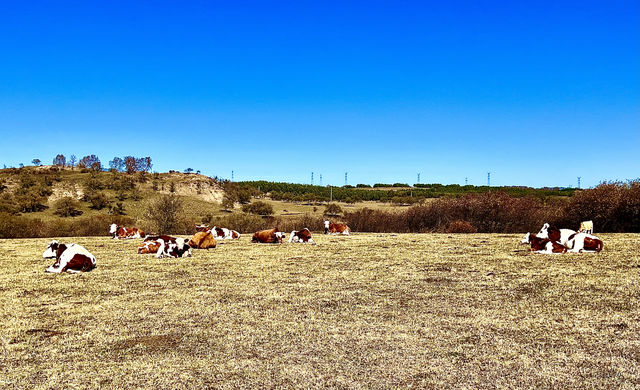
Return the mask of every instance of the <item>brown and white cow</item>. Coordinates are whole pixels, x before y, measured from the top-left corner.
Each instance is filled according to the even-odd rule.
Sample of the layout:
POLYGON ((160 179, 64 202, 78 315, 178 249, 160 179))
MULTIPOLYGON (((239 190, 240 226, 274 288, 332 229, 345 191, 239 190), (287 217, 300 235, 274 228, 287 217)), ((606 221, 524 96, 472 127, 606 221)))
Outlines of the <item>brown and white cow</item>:
POLYGON ((121 227, 114 223, 110 225, 110 233, 114 236, 111 238, 126 239, 138 239, 144 237, 144 231, 137 228, 133 228, 121 227))
POLYGON ((206 224, 200 224, 202 225, 197 225, 195 226, 196 230, 196 232, 204 232, 209 231, 212 229, 206 224))
POLYGON ((304 229, 297 231, 292 231, 289 238, 289 243, 314 243, 314 242, 312 238, 310 230, 308 228, 304 228, 304 229))
POLYGON ((527 233, 520 243, 525 244, 530 244, 531 247, 530 250, 536 253, 549 254, 561 254, 567 252, 567 248, 563 245, 556 241, 553 241, 546 238, 541 238, 531 233, 527 233))
POLYGON ((239 239, 241 235, 237 231, 226 228, 222 228, 214 226, 211 230, 213 234, 216 239, 239 239))
POLYGON ((251 242, 258 243, 282 243, 283 233, 279 231, 277 227, 275 228, 266 230, 262 230, 255 233, 252 238, 251 242))
POLYGON ((161 235, 157 236, 148 236, 138 248, 138 254, 145 254, 156 253, 155 258, 172 257, 176 258, 181 257, 191 257, 191 248, 184 238, 178 238, 166 235, 161 235))
POLYGON ((541 229, 536 236, 539 238, 548 239, 552 241, 558 241, 563 245, 568 248, 568 242, 570 236, 576 233, 576 232, 570 229, 560 229, 552 225, 545 223, 541 229))
POLYGON ((59 273, 68 272, 73 273, 86 272, 90 271, 96 267, 96 260, 95 256, 82 246, 77 244, 61 244, 57 241, 53 240, 48 245, 43 254, 43 259, 49 259, 54 258, 55 262, 44 271, 51 273, 59 273))
POLYGON ((567 247, 569 248, 568 252, 576 253, 587 252, 600 252, 603 248, 603 241, 599 238, 593 235, 587 233, 583 233, 579 232, 574 234, 575 235, 570 236, 567 247))
POLYGON ((162 242, 170 243, 171 242, 176 242, 176 237, 165 235, 157 235, 155 236, 149 236, 145 237, 144 241, 139 245, 138 250, 138 254, 156 254, 161 246, 162 242))
POLYGON ((339 223, 335 223, 328 221, 324 221, 325 226, 325 230, 324 234, 338 234, 349 235, 350 233, 350 228, 345 224, 339 223))
POLYGON ((177 237, 174 242, 169 242, 161 241, 160 246, 155 256, 156 258, 169 257, 175 258, 188 257, 192 257, 191 248, 184 238, 177 237))
POLYGON ((211 231, 207 231, 205 232, 201 231, 196 233, 195 233, 188 243, 191 248, 198 249, 207 249, 214 248, 218 245, 211 231))

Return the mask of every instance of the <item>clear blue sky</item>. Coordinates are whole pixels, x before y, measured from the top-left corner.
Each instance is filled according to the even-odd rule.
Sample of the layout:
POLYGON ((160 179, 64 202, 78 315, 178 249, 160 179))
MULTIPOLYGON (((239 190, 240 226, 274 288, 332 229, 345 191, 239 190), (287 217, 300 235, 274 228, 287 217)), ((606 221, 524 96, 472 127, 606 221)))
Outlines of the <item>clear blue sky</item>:
POLYGON ((233 169, 237 180, 260 179, 309 183, 311 171, 323 176, 323 184, 344 185, 344 172, 349 171, 349 183, 415 182, 418 171, 425 182, 483 184, 490 170, 493 185, 575 186, 579 175, 584 186, 593 186, 604 180, 637 178, 640 174, 639 1, 627 1, 438 1, 279 2, 147 1, 66 1, 2 2, 0 8, 0 164, 16 165, 38 158, 49 164, 56 154, 97 154, 105 164, 116 155, 152 156, 155 171, 198 169, 206 174, 228 177, 233 169))

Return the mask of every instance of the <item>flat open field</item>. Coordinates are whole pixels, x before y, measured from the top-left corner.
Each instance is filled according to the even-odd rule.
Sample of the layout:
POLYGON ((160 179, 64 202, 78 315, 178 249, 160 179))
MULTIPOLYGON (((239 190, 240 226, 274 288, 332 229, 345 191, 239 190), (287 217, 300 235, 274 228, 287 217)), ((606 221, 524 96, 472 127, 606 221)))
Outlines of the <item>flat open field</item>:
POLYGON ((136 254, 138 240, 125 242, 102 238, 61 239, 82 244, 98 257, 98 267, 88 274, 44 274, 48 262, 41 258, 47 239, 0 240, 0 388, 263 388, 267 387, 410 388, 640 388, 640 234, 601 234, 606 246, 602 254, 535 255, 519 244, 520 235, 359 234, 349 237, 328 237, 316 233, 317 245, 252 245, 246 235, 236 242, 225 242, 213 251, 196 251, 190 259, 160 259, 136 254))

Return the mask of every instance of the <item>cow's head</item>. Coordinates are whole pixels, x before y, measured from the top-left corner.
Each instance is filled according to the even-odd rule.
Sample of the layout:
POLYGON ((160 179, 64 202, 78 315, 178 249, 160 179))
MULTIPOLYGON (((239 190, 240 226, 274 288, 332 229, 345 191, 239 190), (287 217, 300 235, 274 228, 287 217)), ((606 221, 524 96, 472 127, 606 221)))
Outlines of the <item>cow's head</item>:
POLYGON ((118 227, 117 224, 114 223, 110 225, 110 229, 109 233, 115 236, 117 232, 118 227))
POLYGON ((549 223, 545 223, 541 229, 536 236, 544 239, 548 238, 548 230, 550 226, 549 223))
POLYGON ((326 220, 328 221, 324 221, 324 223, 325 229, 324 234, 328 234, 330 225, 330 221, 326 220))
POLYGON ((528 232, 525 236, 521 241, 521 244, 529 244, 531 241, 531 233, 528 232))
POLYGON ((190 245, 186 242, 184 238, 177 238, 174 243, 169 244, 169 249, 167 252, 174 257, 191 257, 191 252, 190 245))
POLYGON ((43 256, 44 259, 55 258, 56 258, 59 245, 58 241, 54 240, 52 240, 48 245, 42 256, 43 256))

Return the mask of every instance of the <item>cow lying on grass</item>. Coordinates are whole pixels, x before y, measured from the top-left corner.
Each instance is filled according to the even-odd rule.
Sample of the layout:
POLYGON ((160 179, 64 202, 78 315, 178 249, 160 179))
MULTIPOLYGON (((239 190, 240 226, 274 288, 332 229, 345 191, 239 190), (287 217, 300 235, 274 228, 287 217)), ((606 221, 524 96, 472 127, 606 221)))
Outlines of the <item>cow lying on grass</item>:
POLYGON ((299 231, 292 231, 289 238, 289 243, 314 243, 313 239, 312 238, 310 230, 307 228, 305 228, 299 231))
POLYGON ((527 233, 520 243, 525 244, 530 244, 531 247, 530 250, 536 253, 547 254, 559 254, 567 252, 567 248, 563 245, 556 241, 552 241, 548 239, 544 238, 537 237, 536 235, 531 233, 527 233))
POLYGON ((548 239, 555 242, 559 242, 566 247, 568 247, 568 242, 570 236, 576 233, 574 230, 568 229, 560 229, 552 225, 545 223, 541 229, 536 236, 543 239, 548 239))
POLYGON ((338 234, 349 235, 350 233, 350 228, 345 224, 339 223, 335 223, 328 221, 324 221, 325 226, 325 230, 324 234, 338 234))
POLYGON ((196 225, 196 232, 204 232, 211 231, 215 239, 240 239, 240 233, 234 230, 213 226, 215 227, 211 228, 207 225, 204 224, 200 225, 196 225))
POLYGON ((48 245, 43 254, 43 259, 48 259, 55 258, 55 262, 44 271, 51 273, 59 273, 68 272, 73 273, 86 272, 90 271, 96 267, 96 260, 95 256, 82 246, 77 244, 61 244, 53 239, 48 245))
POLYGON ((278 231, 278 228, 272 228, 274 229, 263 230, 256 232, 253 236, 251 242, 256 243, 282 243, 282 240, 284 233, 278 231))
POLYGON ((586 233, 576 233, 569 237, 568 245, 568 252, 576 253, 589 252, 600 252, 603 248, 603 241, 599 238, 593 235, 586 233))
POLYGON ((198 249, 207 249, 214 248, 218 245, 211 231, 200 231, 193 236, 188 243, 191 248, 198 249))
POLYGON ((183 257, 191 257, 191 248, 188 243, 186 243, 184 238, 178 238, 166 235, 162 235, 158 236, 148 236, 138 248, 138 254, 147 254, 156 253, 155 258, 170 257, 176 258, 183 257))
POLYGON ((138 239, 144 237, 144 231, 137 228, 133 228, 121 227, 114 223, 110 225, 110 234, 114 235, 112 238, 125 239, 138 239))

